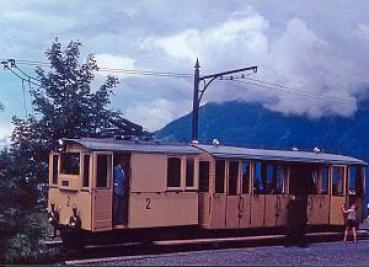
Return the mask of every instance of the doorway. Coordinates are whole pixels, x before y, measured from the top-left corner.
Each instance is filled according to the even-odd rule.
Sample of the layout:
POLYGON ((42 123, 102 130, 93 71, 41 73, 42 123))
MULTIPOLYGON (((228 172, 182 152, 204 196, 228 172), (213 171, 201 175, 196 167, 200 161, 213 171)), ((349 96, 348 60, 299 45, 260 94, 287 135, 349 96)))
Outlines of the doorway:
POLYGON ((113 226, 128 226, 129 202, 129 186, 130 182, 131 172, 130 164, 131 154, 127 153, 113 153, 113 191, 112 208, 113 226))

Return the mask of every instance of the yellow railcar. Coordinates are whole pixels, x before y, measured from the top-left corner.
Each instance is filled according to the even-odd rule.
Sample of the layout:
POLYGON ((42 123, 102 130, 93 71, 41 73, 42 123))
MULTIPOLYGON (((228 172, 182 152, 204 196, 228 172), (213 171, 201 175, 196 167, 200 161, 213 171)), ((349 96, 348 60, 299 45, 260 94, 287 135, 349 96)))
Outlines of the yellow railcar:
POLYGON ((49 221, 64 233, 80 233, 97 234, 120 233, 124 235, 140 235, 138 230, 157 231, 163 235, 162 229, 179 229, 184 226, 208 230, 270 228, 286 227, 289 222, 289 205, 292 199, 303 199, 302 214, 309 226, 341 226, 345 223, 341 206, 356 201, 359 205, 359 219, 363 220, 363 209, 366 162, 352 157, 318 152, 254 149, 221 145, 187 144, 165 144, 154 142, 137 142, 112 139, 101 139, 83 138, 81 139, 65 139, 61 142, 62 148, 50 153, 49 184, 49 221), (113 224, 113 167, 121 158, 128 163, 128 192, 123 200, 125 205, 124 224, 113 224))

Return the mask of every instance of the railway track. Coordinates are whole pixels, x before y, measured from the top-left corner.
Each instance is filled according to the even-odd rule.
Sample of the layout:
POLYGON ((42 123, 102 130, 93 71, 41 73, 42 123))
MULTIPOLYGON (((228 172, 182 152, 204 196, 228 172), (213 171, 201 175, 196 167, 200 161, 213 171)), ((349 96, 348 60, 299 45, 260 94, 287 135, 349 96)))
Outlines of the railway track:
MULTIPOLYGON (((148 242, 132 242, 119 244, 89 245, 78 251, 76 250, 66 251, 62 262, 67 265, 93 264, 94 263, 114 261, 121 259, 129 259, 143 257, 149 257, 171 253, 205 250, 231 248, 283 245, 286 240, 284 235, 265 235, 261 236, 224 237, 218 238, 203 238, 179 240, 164 240, 148 242)), ((308 233, 306 236, 309 243, 328 241, 337 241, 342 239, 342 233, 338 232, 318 232, 316 233, 308 233)), ((362 240, 369 240, 369 232, 365 230, 358 230, 358 238, 362 240)), ((62 245, 62 241, 57 240, 44 243, 48 246, 53 247, 57 247, 62 245)))

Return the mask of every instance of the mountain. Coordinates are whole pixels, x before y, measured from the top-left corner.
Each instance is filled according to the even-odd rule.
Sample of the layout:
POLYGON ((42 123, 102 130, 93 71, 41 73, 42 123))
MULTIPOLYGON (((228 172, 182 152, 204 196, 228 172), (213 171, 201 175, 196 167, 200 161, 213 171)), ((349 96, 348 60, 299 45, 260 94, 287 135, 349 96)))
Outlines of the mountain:
MULTIPOLYGON (((327 152, 337 153, 355 156, 369 162, 369 109, 361 109, 352 117, 347 118, 339 117, 323 117, 319 119, 311 119, 306 117, 293 115, 285 115, 281 113, 270 111, 266 109, 260 104, 252 104, 239 101, 231 101, 218 104, 212 102, 200 107, 199 116, 199 142, 208 143, 216 137, 223 144, 244 146, 249 147, 290 149, 295 146, 303 150, 311 150, 316 146, 327 152)), ((154 134, 158 138, 167 141, 173 141, 188 142, 191 138, 191 126, 192 114, 190 113, 170 123, 154 134)))

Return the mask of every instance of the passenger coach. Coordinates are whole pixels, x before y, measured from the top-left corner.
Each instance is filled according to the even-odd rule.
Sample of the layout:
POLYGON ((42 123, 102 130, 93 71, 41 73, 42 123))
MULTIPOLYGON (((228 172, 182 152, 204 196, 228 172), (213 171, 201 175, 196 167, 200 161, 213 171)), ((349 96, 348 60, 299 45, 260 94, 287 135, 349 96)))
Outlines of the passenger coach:
POLYGON ((233 229, 285 227, 288 222, 288 205, 291 198, 305 196, 307 221, 309 225, 329 226, 334 225, 339 226, 345 224, 341 206, 355 201, 359 203, 360 221, 363 217, 363 203, 366 162, 347 156, 323 153, 300 151, 253 149, 221 145, 187 144, 163 144, 155 142, 139 142, 110 139, 83 139, 65 139, 61 142, 62 148, 50 153, 49 184, 49 221, 63 232, 73 229, 87 233, 119 231, 128 233, 135 229, 159 229, 166 227, 194 226, 203 229, 233 229), (124 202, 126 206, 125 223, 113 226, 112 213, 113 190, 112 185, 113 167, 121 158, 129 163, 129 193, 124 202))

